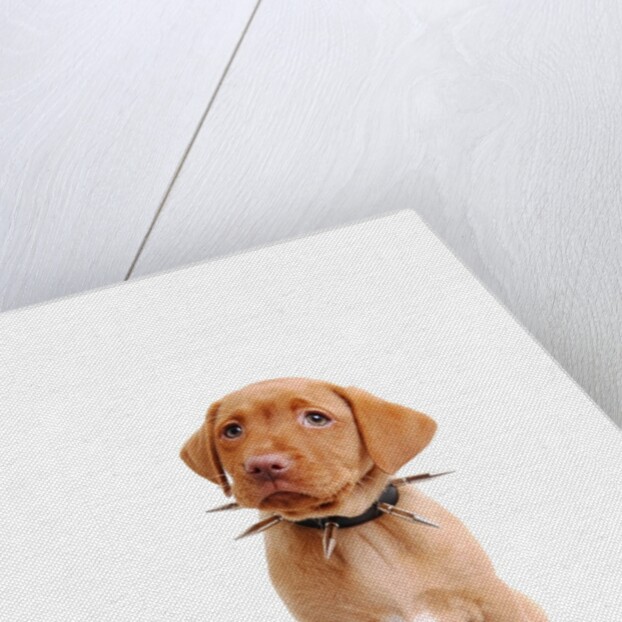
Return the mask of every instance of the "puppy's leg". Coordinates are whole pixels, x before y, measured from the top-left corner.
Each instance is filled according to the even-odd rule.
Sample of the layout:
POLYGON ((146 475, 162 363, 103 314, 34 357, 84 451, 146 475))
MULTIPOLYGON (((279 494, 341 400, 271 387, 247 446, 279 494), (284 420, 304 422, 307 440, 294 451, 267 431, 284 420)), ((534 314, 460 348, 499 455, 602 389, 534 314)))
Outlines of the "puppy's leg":
POLYGON ((407 622, 488 622, 478 604, 472 600, 458 593, 442 590, 430 590, 421 595, 417 600, 417 608, 414 616, 407 622))
POLYGON ((474 618, 462 612, 455 612, 451 613, 447 612, 443 613, 433 613, 428 611, 416 615, 411 621, 413 622, 479 622, 480 618, 474 618))
POLYGON ((528 622, 548 622, 548 618, 544 611, 534 602, 526 596, 518 591, 514 590, 516 598, 525 615, 525 620, 528 622))
POLYGON ((542 609, 522 594, 514 590, 509 590, 507 597, 491 602, 486 602, 482 604, 485 622, 548 622, 548 619, 542 609))

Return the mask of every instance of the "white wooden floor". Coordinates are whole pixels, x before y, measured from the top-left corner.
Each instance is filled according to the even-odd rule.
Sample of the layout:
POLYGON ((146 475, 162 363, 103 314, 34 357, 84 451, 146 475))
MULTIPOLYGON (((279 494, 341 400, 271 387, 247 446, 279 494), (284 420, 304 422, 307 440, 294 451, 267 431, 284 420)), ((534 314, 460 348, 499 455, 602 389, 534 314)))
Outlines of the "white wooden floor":
POLYGON ((173 3, 161 1, 9 3, 0 14, 0 309, 7 310, 387 212, 413 208, 611 416, 622 424, 622 44, 622 15, 618 0, 546 0, 538 3, 503 0, 402 1, 207 0, 173 3))

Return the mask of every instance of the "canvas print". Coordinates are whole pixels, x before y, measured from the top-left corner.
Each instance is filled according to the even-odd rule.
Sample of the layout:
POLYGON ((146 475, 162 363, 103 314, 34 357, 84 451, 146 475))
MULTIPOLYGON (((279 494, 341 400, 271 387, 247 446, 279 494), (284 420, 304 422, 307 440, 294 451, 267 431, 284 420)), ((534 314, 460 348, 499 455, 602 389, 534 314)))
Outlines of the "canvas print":
POLYGON ((296 621, 304 622, 545 622, 549 619, 538 604, 497 577, 494 564, 465 524, 422 490, 425 481, 448 473, 425 473, 395 478, 395 473, 433 442, 437 424, 431 417, 411 407, 392 403, 359 387, 344 387, 322 380, 295 377, 268 379, 245 386, 212 403, 201 426, 191 435, 181 450, 181 458, 194 472, 221 487, 229 502, 210 511, 259 510, 258 521, 236 537, 241 538, 260 534, 264 539, 270 578, 275 589, 296 621))
POLYGON ((622 471, 622 443, 618 429, 410 212, 388 217, 13 313, 0 315, 0 534, 0 621, 261 622, 613 622, 622 621, 622 471))

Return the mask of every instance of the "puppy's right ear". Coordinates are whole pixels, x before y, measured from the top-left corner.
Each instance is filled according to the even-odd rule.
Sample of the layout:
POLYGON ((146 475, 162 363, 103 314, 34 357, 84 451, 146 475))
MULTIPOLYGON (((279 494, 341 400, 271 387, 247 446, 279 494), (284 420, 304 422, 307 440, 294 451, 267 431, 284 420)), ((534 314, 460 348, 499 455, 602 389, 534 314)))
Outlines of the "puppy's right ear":
POLYGON ((334 386, 333 390, 350 406, 361 437, 370 456, 377 466, 386 473, 392 474, 422 451, 430 442, 436 430, 436 423, 432 418, 418 411, 384 400, 356 387, 340 387, 334 386))
POLYGON ((221 486, 225 495, 231 496, 231 489, 215 447, 213 435, 215 415, 221 403, 217 402, 210 406, 203 424, 186 442, 180 452, 180 456, 189 468, 203 477, 221 486))

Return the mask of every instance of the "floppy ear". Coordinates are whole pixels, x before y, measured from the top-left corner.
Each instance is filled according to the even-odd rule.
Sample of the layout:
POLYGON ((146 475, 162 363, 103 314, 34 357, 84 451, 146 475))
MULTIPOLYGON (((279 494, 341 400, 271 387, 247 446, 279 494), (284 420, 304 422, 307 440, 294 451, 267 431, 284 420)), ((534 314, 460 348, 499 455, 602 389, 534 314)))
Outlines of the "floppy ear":
POLYGON ((180 452, 180 456, 187 466, 203 477, 221 486, 227 497, 231 495, 230 486, 216 450, 213 438, 214 420, 220 403, 216 402, 210 406, 203 424, 186 442, 180 452))
POLYGON ((426 415, 415 410, 383 400, 367 392, 355 387, 339 388, 335 390, 350 406, 363 441, 370 456, 376 465, 385 473, 392 474, 425 448, 431 440, 437 428, 435 421, 426 415))

